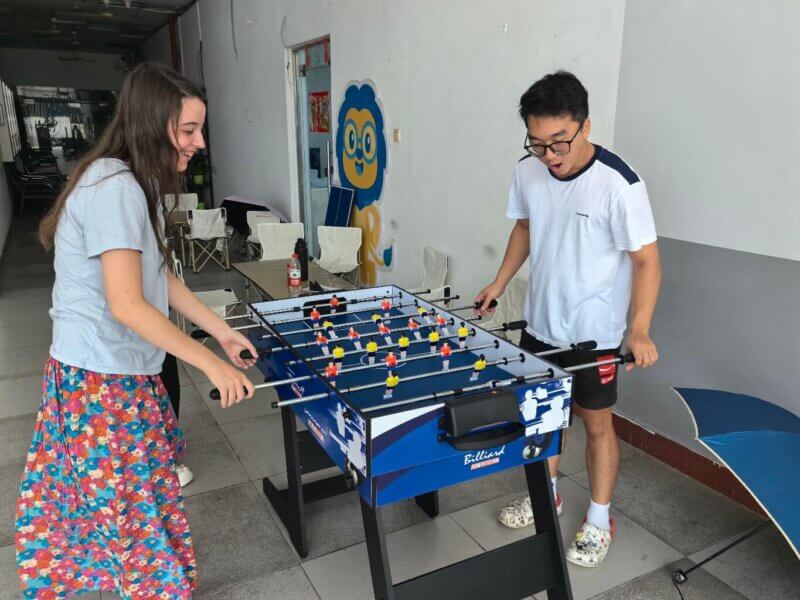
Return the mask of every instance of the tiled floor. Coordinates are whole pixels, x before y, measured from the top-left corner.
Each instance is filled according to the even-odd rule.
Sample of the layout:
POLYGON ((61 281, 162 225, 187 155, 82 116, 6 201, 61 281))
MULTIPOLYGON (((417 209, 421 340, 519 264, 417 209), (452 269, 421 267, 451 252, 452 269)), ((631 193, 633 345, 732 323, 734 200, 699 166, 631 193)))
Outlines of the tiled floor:
MULTIPOLYGON (((201 579, 197 599, 350 600, 372 598, 357 496, 351 494, 308 505, 309 557, 301 561, 287 541, 287 535, 261 491, 260 478, 268 474, 277 482, 285 481, 280 418, 269 404, 274 394, 262 391, 256 399, 225 411, 207 397, 211 386, 200 371, 186 365, 182 369, 182 422, 189 448, 186 460, 195 473, 195 481, 184 489, 201 579)), ((575 598, 665 600, 679 597, 670 580, 671 569, 701 560, 724 542, 760 522, 759 517, 623 443, 623 464, 614 502, 618 533, 606 563, 599 569, 569 568, 575 598)), ((49 258, 36 246, 31 221, 14 223, 0 269, 0 600, 19 598, 13 551, 13 512, 20 472, 31 435, 39 397, 40 373, 49 342, 50 327, 47 312, 53 276, 49 258)), ((497 547, 531 533, 504 529, 496 520, 497 508, 525 488, 523 473, 514 470, 441 491, 442 516, 429 520, 412 501, 389 506, 383 514, 393 575, 399 581, 497 547)), ((772 527, 694 573, 682 590, 686 599, 800 599, 800 565, 772 527)), ((567 542, 582 519, 589 497, 583 461, 584 434, 579 423, 571 432, 561 466, 560 490, 566 505, 561 521, 562 534, 567 542)), ((235 274, 207 270, 197 276, 187 273, 188 283, 197 290, 233 286, 241 296, 242 287, 235 274)), ((81 595, 81 599, 116 598, 115 593, 81 595)))

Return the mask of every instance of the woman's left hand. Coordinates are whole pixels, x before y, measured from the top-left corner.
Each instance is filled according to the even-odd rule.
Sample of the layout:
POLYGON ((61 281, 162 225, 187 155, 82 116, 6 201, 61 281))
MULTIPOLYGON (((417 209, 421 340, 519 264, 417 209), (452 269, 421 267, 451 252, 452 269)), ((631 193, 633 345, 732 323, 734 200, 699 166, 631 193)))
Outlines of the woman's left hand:
POLYGON ((256 362, 255 358, 258 354, 256 349, 249 339, 239 332, 227 327, 225 331, 215 338, 230 359, 233 364, 242 369, 250 369, 256 362), (240 357, 240 353, 244 350, 248 350, 254 358, 245 360, 240 357))

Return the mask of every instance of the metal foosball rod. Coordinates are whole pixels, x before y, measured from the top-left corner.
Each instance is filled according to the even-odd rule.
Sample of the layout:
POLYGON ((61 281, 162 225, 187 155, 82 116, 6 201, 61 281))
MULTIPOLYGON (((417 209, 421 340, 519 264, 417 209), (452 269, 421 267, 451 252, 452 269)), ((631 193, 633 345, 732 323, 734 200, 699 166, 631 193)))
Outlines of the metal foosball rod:
MULTIPOLYGON (((470 370, 477 371, 476 365, 479 361, 482 365, 480 371, 490 366, 507 365, 514 362, 524 362, 525 356, 521 352, 518 356, 505 357, 492 361, 485 361, 482 354, 475 365, 469 365, 452 369, 432 371, 404 378, 404 382, 413 381, 438 376, 444 374, 451 374, 470 370)), ((331 392, 327 392, 284 401, 273 402, 271 407, 276 408, 321 399, 329 396, 331 392)), ((351 393, 385 386, 384 382, 374 383, 337 389, 343 393, 351 393)), ((280 382, 270 382, 253 386, 257 389, 290 383, 284 380, 280 382)), ((220 400, 219 390, 215 388, 211 390, 209 397, 214 400, 220 400)), ((303 377, 322 376, 318 374, 303 377)))
MULTIPOLYGON (((476 371, 476 365, 467 365, 467 366, 446 370, 438 370, 407 377, 402 380, 404 382, 414 381, 467 371, 476 371)), ((327 392, 309 396, 305 396, 294 399, 272 402, 271 407, 276 408, 298 404, 321 399, 328 397, 331 393, 327 392)), ((505 357, 492 361, 487 361, 481 356, 478 362, 482 363, 482 369, 487 367, 503 365, 507 365, 516 362, 524 362, 525 357, 522 353, 517 356, 505 357)), ((337 391, 348 394, 382 387, 386 386, 385 381, 357 386, 353 386, 346 388, 337 389, 337 391)))
MULTIPOLYGON (((378 310, 379 307, 374 307, 372 308, 364 309, 346 312, 326 314, 325 316, 333 317, 344 316, 352 316, 367 312, 378 310)), ((305 317, 294 319, 289 319, 270 322, 270 325, 281 325, 291 323, 297 323, 307 321, 313 317, 309 316, 305 316, 305 317)), ((415 302, 403 303, 396 305, 390 305, 383 310, 388 309, 419 305, 415 302)), ((439 300, 457 299, 461 296, 455 295, 457 296, 443 297, 439 300)), ((383 299, 387 300, 392 297, 376 297, 371 300, 375 301, 383 299)), ((312 306, 310 307, 306 307, 306 309, 312 309, 316 308, 312 306)), ((323 317, 321 313, 319 317, 323 317)))
MULTIPOLYGON (((295 349, 321 345, 316 341, 299 344, 292 344, 291 347, 295 349)), ((277 350, 282 350, 288 346, 283 345, 265 349, 264 353, 259 353, 260 356, 266 356, 277 350)), ((329 355, 322 354, 322 355, 305 359, 310 362, 318 360, 329 359, 329 355)), ((371 338, 383 335, 379 332, 363 334, 362 338, 371 338)), ((392 333, 399 333, 409 331, 410 327, 392 329, 392 333)), ((359 354, 366 351, 362 349, 346 352, 345 355, 359 354)), ((304 361, 296 360, 285 363, 289 365, 297 364, 304 361)), ((451 318, 448 322, 449 325, 453 325, 455 321, 451 318)), ((383 348, 395 346, 390 346, 383 346, 383 348)), ((313 333, 310 329, 308 333, 313 333)))
MULTIPOLYGON (((304 359, 308 362, 330 359, 330 355, 325 355, 320 355, 304 359)), ((381 345, 377 347, 375 351, 383 351, 392 348, 398 347, 397 343, 381 345)), ((350 356, 367 352, 367 350, 363 348, 345 352, 344 356, 350 356)), ((430 343, 425 338, 418 340, 409 341, 409 346, 424 343, 430 343)), ((391 333, 401 333, 412 330, 409 327, 393 329, 391 333)), ((365 334, 361 337, 368 338, 381 336, 380 332, 365 334)), ((304 362, 299 360, 287 361, 286 365, 290 366, 304 362)), ((441 340, 455 339, 459 335, 450 335, 448 336, 441 336, 441 340)), ((478 333, 474 328, 466 334, 472 338, 478 333)), ((465 319, 465 321, 473 321, 480 320, 483 318, 479 316, 469 319, 465 319)), ((451 318, 447 323, 449 325, 454 325, 454 319, 451 318)), ((308 346, 314 344, 305 344, 308 346)), ((427 325, 424 327, 432 327, 427 325)))
MULTIPOLYGON (((320 376, 317 372, 311 375, 306 375, 258 384, 253 387, 257 390, 278 387, 313 379, 320 376)), ((595 341, 585 341, 561 348, 535 353, 534 356, 540 357, 577 350, 592 350, 597 346, 595 341)), ((376 368, 387 367, 385 360, 372 365, 365 365, 343 369, 337 373, 339 375, 376 368)), ((479 350, 499 347, 499 339, 491 343, 473 347, 454 349, 453 354, 478 351, 479 350)), ((405 362, 436 358, 438 355, 426 354, 420 354, 401 360, 405 362)), ((244 360, 249 360, 254 358, 248 350, 243 350, 239 356, 244 360)), ((475 334, 474 328, 471 334, 475 334)))
MULTIPOLYGON (((371 311, 378 315, 381 321, 386 322, 403 318, 407 318, 408 314, 403 314, 386 317, 381 316, 376 312, 378 308, 373 308, 345 313, 336 316, 353 316, 362 313, 366 313, 371 311)), ((279 333, 282 336, 300 334, 313 332, 320 329, 318 326, 313 329, 306 328, 279 333)), ((357 325, 369 324, 369 321, 362 321, 354 323, 352 322, 332 325, 331 329, 342 329, 357 325)), ((309 320, 310 316, 300 319, 296 319, 272 322, 271 325, 276 325, 297 322, 303 322, 309 320)), ((403 303, 387 307, 389 310, 403 308, 410 306, 416 306, 416 302, 403 303)), ((277 336, 273 334, 267 334, 259 337, 262 340, 272 338, 277 336)), ((432 316, 436 314, 435 309, 424 313, 432 316)), ((457 296, 450 298, 459 298, 457 296)))
MULTIPOLYGON (((484 331, 492 332, 499 331, 509 331, 522 329, 527 326, 527 322, 523 320, 505 323, 495 327, 484 329, 484 331)), ((331 358, 324 354, 314 357, 307 358, 305 361, 312 362, 331 358)), ((462 326, 467 322, 479 321, 483 319, 482 315, 479 315, 462 320, 462 326)), ((376 347, 376 351, 382 351, 388 348, 395 348, 399 344, 394 343, 376 347)), ((366 350, 362 348, 346 352, 345 356, 364 353, 366 350)), ((457 334, 443 336, 439 339, 444 340, 459 338, 461 342, 461 337, 457 334)), ((424 343, 429 343, 428 340, 422 339, 410 341, 409 346, 424 343)), ((393 329, 391 333, 410 331, 410 327, 393 329)), ((377 337, 383 334, 379 332, 374 333, 364 334, 365 338, 377 337)), ((477 333, 474 328, 467 333, 467 336, 474 337, 477 333)), ((286 363, 288 365, 293 365, 304 361, 294 360, 286 363)), ((445 324, 450 326, 454 325, 454 319, 450 318, 445 324)), ((435 327, 435 325, 424 325, 424 327, 435 327)))
MULTIPOLYGON (((360 299, 344 300, 338 302, 337 306, 376 301, 386 299, 400 298, 403 294, 395 294, 386 296, 374 296, 360 299)), ((296 306, 291 308, 268 311, 257 311, 257 316, 262 317, 278 314, 308 310, 314 307, 304 306, 296 306)), ((205 339, 212 336, 200 328, 191 332, 190 335, 193 339, 205 339)), ((235 330, 240 331, 264 326, 260 324, 250 324, 232 328, 235 330)), ((252 318, 252 315, 247 315, 224 316, 222 320, 233 320, 241 318, 252 318)), ((272 324, 278 324, 292 322, 300 322, 309 319, 305 317, 298 319, 292 319, 277 321, 272 324)), ((340 316, 346 314, 355 314, 353 313, 334 313, 334 316, 340 316)), ((331 299, 338 297, 334 294, 331 299)), ((240 300, 235 304, 241 304, 240 300)))
MULTIPOLYGON (((591 350, 596 346, 596 342, 591 341, 577 344, 570 344, 572 346, 535 353, 534 356, 541 357, 580 349, 591 350)), ((317 374, 294 377, 282 380, 266 382, 255 387, 258 389, 272 388, 314 379, 317 374)), ((337 376, 373 369, 386 368, 390 367, 387 360, 383 360, 371 365, 361 365, 342 369, 337 372, 337 376)), ((476 346, 452 350, 453 355, 493 348, 499 348, 499 339, 494 342, 476 346)), ((430 360, 439 358, 438 354, 427 354, 416 355, 402 359, 398 362, 407 363, 422 360, 430 360)), ((241 354, 242 360, 248 360, 254 358, 249 351, 245 350, 241 354)))
MULTIPOLYGON (((508 386, 517 383, 526 383, 538 379, 551 379, 554 375, 552 368, 541 372, 500 380, 496 379, 483 383, 456 389, 446 390, 442 392, 436 392, 411 398, 363 408, 363 412, 372 412, 397 407, 429 400, 444 398, 482 389, 489 389, 508 386)), ((619 363, 631 363, 636 361, 632 353, 627 353, 611 359, 578 365, 561 370, 572 372, 587 368, 619 363)))

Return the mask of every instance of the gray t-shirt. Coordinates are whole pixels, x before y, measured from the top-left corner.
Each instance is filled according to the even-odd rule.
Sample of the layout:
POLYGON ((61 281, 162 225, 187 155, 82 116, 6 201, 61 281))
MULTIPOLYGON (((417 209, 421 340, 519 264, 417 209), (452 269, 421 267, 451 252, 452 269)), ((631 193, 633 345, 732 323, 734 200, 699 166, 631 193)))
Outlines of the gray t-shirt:
POLYGON ((106 251, 116 249, 134 249, 141 253, 143 294, 145 299, 163 313, 168 314, 167 272, 149 218, 145 194, 124 162, 116 159, 99 159, 91 164, 67 199, 59 221, 55 237, 55 277, 50 314, 53 321, 53 340, 50 351, 51 356, 62 363, 100 373, 153 375, 161 372, 165 353, 113 318, 106 299, 100 256, 106 251))

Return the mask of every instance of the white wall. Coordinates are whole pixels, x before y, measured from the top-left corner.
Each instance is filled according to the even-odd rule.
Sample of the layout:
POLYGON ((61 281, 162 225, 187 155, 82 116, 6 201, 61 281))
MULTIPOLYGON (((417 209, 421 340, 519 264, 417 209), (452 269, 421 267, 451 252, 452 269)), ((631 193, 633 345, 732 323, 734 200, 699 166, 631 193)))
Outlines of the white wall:
POLYGON ((18 85, 35 85, 69 87, 88 89, 115 90, 120 87, 125 75, 119 55, 112 54, 81 52, 80 56, 95 60, 95 64, 76 61, 60 61, 57 57, 70 55, 65 51, 37 50, 13 48, 0 48, 0 76, 12 89, 18 85))
POLYGON ((800 128, 796 99, 800 91, 799 38, 800 4, 791 0, 776 0, 768 6, 747 0, 652 0, 628 2, 625 17, 615 136, 615 149, 635 166, 647 183, 660 239, 665 278, 652 330, 662 358, 653 368, 621 376, 619 412, 695 450, 693 427, 686 410, 670 391, 672 386, 704 387, 753 394, 800 414, 797 336, 800 332, 797 305, 800 257, 800 182, 794 174, 800 128))
POLYGON ((746 0, 652 0, 627 4, 617 115, 616 146, 643 172, 654 202, 654 211, 660 235, 700 243, 800 261, 800 180, 796 176, 800 119, 796 98, 800 95, 800 4, 795 0, 775 0, 766 4, 746 0))
POLYGON ((201 37, 200 24, 199 4, 195 3, 183 14, 178 19, 178 31, 180 42, 182 69, 183 75, 196 85, 202 86, 200 47, 200 41, 201 37))
POLYGON ((293 103, 280 27, 286 16, 285 41, 292 47, 330 34, 332 105, 334 121, 346 84, 353 79, 373 79, 382 95, 387 131, 401 129, 402 143, 389 143, 390 171, 386 177, 382 201, 385 231, 396 240, 396 271, 386 278, 403 286, 419 283, 422 248, 428 243, 452 256, 450 280, 466 298, 491 280, 500 262, 511 225, 504 217, 507 188, 515 162, 522 154, 523 125, 516 113, 519 96, 537 77, 561 67, 574 71, 589 89, 595 141, 610 146, 613 140, 618 71, 625 0, 571 0, 555 3, 534 3, 524 0, 505 0, 501 2, 408 0, 404 2, 343 0, 338 2, 240 1, 234 6, 238 59, 234 58, 228 3, 199 0, 216 200, 233 193, 268 199, 294 218, 298 216, 296 153, 287 115, 293 103))
POLYGON ((166 24, 149 37, 141 44, 140 49, 145 60, 160 62, 172 67, 172 56, 169 35, 169 29, 166 24))

